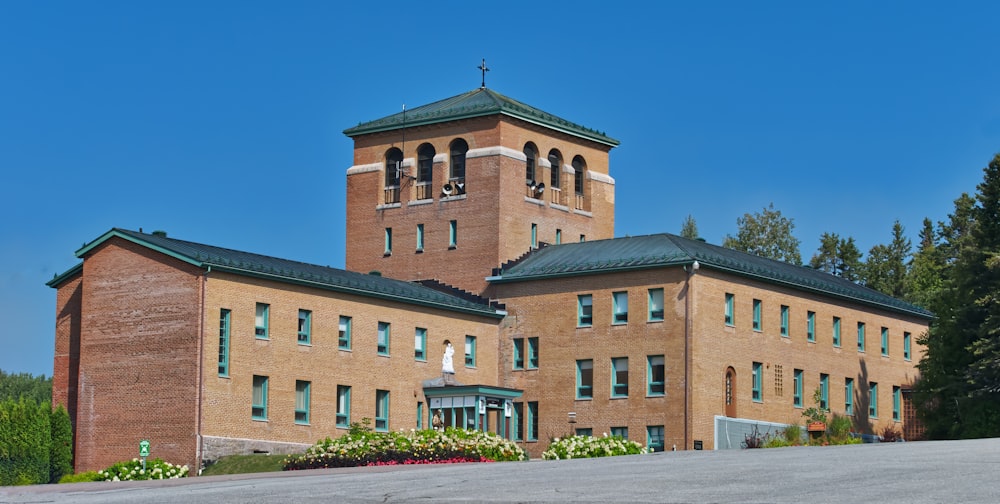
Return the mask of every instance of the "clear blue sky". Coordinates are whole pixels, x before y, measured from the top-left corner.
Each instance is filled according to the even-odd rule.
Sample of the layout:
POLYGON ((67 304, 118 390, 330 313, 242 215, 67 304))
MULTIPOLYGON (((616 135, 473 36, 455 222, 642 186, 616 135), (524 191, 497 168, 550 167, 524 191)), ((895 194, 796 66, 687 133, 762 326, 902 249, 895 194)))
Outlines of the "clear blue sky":
POLYGON ((1000 73, 997 24, 1000 2, 446 2, 195 2, 176 1, 0 2, 0 244, 0 370, 51 375, 56 292, 43 283, 76 264, 75 250, 113 227, 168 231, 172 237, 338 267, 343 266, 345 170, 352 164, 352 142, 341 133, 348 127, 479 87, 479 59, 488 59, 487 87, 618 139, 623 143, 611 153, 611 174, 617 181, 616 235, 679 232, 684 217, 693 214, 703 237, 716 244, 736 230, 736 218, 771 204, 793 220, 804 259, 811 256, 823 231, 855 237, 862 251, 887 240, 896 218, 914 239, 924 217, 944 220, 961 192, 974 192, 985 165, 1000 148, 1000 73))

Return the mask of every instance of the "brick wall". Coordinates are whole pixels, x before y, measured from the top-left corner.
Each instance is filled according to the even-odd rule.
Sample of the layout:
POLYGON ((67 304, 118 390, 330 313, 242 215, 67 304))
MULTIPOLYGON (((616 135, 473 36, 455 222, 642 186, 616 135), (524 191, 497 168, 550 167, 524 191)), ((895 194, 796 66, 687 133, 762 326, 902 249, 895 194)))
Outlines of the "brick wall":
POLYGON ((67 409, 72 425, 76 424, 80 342, 82 290, 82 274, 77 274, 73 278, 65 280, 58 288, 56 296, 56 318, 52 402, 53 406, 62 405, 67 409))

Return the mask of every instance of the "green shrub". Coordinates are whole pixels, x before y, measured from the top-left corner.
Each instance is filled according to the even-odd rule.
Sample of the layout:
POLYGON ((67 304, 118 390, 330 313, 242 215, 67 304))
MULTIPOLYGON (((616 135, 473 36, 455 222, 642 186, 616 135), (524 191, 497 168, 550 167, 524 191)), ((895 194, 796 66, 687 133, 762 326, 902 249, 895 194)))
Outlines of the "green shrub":
POLYGON ((188 476, 189 470, 187 465, 179 466, 166 462, 159 458, 147 460, 145 470, 140 459, 136 458, 129 461, 119 462, 102 471, 98 471, 99 481, 118 481, 176 479, 188 476))
POLYGON ((49 483, 59 482, 64 475, 72 474, 72 448, 72 425, 68 414, 61 404, 55 409, 50 412, 50 426, 51 432, 50 441, 49 472, 49 483))
POLYGON ((784 446, 797 446, 802 444, 803 434, 803 430, 801 426, 796 423, 791 423, 782 431, 783 435, 783 439, 788 443, 784 446))
POLYGON ((832 444, 848 444, 844 442, 851 439, 850 434, 853 423, 850 417, 836 413, 834 413, 831 418, 827 426, 827 436, 832 444))
POLYGON ((551 460, 581 458, 590 458, 648 453, 648 449, 634 441, 628 441, 619 436, 609 436, 605 435, 601 437, 574 435, 561 438, 555 438, 546 451, 542 452, 542 459, 551 460))
POLYGON ((88 471, 83 473, 73 474, 67 474, 61 477, 58 482, 59 484, 68 483, 77 483, 86 482, 103 481, 103 478, 98 471, 88 471))
POLYGON ((16 401, 10 400, 0 402, 0 485, 23 485, 45 483, 50 479, 49 461, 51 440, 50 423, 51 408, 48 403, 37 404, 34 400, 22 397, 16 401))

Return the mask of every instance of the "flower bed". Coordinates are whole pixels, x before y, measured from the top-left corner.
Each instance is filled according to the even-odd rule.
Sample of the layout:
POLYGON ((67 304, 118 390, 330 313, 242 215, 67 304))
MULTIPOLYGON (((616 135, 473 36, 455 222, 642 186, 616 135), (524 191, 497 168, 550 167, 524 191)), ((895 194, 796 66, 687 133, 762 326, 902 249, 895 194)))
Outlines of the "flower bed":
POLYGON ((449 428, 443 431, 427 430, 415 430, 396 432, 373 432, 367 429, 354 427, 348 434, 336 439, 327 438, 310 447, 304 454, 290 456, 285 459, 284 470, 385 465, 507 461, 525 460, 525 454, 519 446, 492 433, 449 428))
POLYGON ((121 481, 182 478, 188 476, 189 470, 188 465, 178 466, 158 458, 146 461, 146 469, 143 469, 141 460, 136 458, 130 461, 120 462, 102 471, 98 471, 96 481, 121 481))
POLYGON ((561 438, 555 438, 546 451, 542 453, 542 458, 547 460, 600 457, 648 453, 648 449, 636 442, 626 440, 619 436, 610 436, 606 434, 602 437, 582 436, 577 435, 561 438))

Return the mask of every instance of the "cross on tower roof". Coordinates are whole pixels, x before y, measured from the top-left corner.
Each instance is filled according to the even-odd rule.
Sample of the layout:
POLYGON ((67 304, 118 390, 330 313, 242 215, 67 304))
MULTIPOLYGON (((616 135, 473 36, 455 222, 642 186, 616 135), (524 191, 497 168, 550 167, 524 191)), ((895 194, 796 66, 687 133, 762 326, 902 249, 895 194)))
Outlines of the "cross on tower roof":
POLYGON ((483 57, 481 65, 476 68, 481 69, 482 75, 481 89, 485 89, 486 88, 485 83, 485 75, 490 69, 486 66, 485 59, 483 57))

